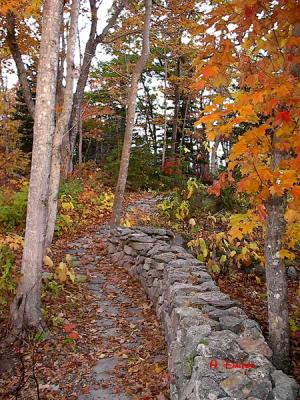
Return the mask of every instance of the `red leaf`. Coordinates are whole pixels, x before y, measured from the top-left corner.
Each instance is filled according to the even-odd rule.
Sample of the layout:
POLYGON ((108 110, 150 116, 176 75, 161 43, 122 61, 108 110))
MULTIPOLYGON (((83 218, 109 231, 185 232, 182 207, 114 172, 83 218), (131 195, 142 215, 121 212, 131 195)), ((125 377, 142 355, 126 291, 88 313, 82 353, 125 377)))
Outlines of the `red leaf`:
POLYGON ((76 326, 76 324, 72 323, 68 323, 70 324, 66 324, 63 329, 63 330, 65 333, 69 333, 73 331, 73 330, 76 326))
POLYGON ((80 338, 79 334, 78 333, 74 331, 74 332, 69 333, 68 336, 69 338, 75 340, 80 338))
POLYGON ((221 185, 219 181, 215 181, 211 187, 207 189, 208 194, 213 194, 217 196, 217 197, 220 196, 221 189, 221 185))
POLYGON ((276 117, 275 122, 276 125, 280 125, 282 122, 286 122, 287 123, 291 122, 291 116, 289 111, 281 111, 283 112, 279 112, 276 117))
POLYGON ((266 214, 266 210, 264 205, 260 204, 257 207, 258 212, 260 220, 263 221, 265 220, 266 214))
POLYGON ((252 7, 246 6, 245 5, 245 10, 244 8, 246 18, 249 19, 247 18, 252 18, 252 17, 254 14, 254 9, 252 7))

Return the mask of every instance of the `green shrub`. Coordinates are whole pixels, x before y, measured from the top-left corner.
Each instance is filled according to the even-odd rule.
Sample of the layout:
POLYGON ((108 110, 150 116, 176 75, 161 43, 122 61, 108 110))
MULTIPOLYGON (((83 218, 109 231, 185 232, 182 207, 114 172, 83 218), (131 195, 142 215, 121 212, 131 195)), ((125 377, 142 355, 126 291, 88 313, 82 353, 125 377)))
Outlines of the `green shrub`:
POLYGON ((73 199, 73 201, 77 202, 80 195, 83 191, 84 189, 82 184, 80 180, 78 179, 74 179, 74 180, 63 182, 60 187, 59 192, 59 198, 63 197, 61 196, 69 197, 73 199))
MULTIPOLYGON (((141 189, 145 190, 152 189, 156 190, 161 188, 161 183, 162 173, 161 173, 157 158, 151 151, 147 143, 141 138, 136 138, 133 146, 131 150, 128 174, 128 184, 131 189, 136 190, 141 189)), ((114 148, 110 154, 106 159, 104 166, 104 169, 112 179, 113 182, 116 183, 118 176, 120 164, 121 148, 114 148)))
POLYGON ((9 197, 4 195, 3 193, 0 193, 0 225, 6 232, 11 231, 18 226, 22 226, 25 224, 27 204, 28 192, 28 188, 24 187, 19 191, 9 197))
POLYGON ((12 276, 12 272, 14 261, 14 255, 12 251, 8 245, 1 245, 0 248, 0 304, 7 304, 7 293, 10 292, 14 293, 16 286, 15 282, 12 276))

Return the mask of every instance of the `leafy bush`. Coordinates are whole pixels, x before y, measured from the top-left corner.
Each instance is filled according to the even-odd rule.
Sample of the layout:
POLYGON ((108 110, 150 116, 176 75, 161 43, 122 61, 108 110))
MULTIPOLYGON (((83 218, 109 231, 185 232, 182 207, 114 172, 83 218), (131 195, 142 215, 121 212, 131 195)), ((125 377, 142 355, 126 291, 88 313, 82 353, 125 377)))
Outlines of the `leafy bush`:
POLYGON ((25 225, 27 203, 28 193, 28 188, 24 187, 19 191, 10 196, 5 195, 4 193, 0 193, 0 225, 6 232, 11 231, 16 227, 20 225, 25 225))
POLYGON ((14 280, 12 276, 12 272, 14 261, 14 255, 12 249, 7 245, 1 245, 0 248, 0 304, 7 304, 7 292, 15 292, 16 285, 14 280))
POLYGON ((82 184, 80 180, 79 179, 76 179, 68 181, 62 183, 59 190, 59 198, 64 197, 62 196, 68 197, 68 196, 74 200, 76 203, 78 200, 78 198, 83 191, 84 189, 82 184))

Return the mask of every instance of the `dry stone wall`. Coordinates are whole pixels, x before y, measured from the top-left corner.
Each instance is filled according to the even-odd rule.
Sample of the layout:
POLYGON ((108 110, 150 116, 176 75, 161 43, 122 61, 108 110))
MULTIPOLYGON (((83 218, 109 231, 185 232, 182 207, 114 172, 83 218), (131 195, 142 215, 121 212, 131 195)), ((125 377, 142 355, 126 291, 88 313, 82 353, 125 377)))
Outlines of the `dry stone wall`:
POLYGON ((112 261, 127 268, 131 275, 138 279, 155 305, 157 314, 163 325, 169 354, 169 369, 171 376, 170 392, 172 400, 213 400, 217 399, 280 400, 296 400, 298 387, 295 380, 275 368, 271 362, 272 353, 263 336, 259 325, 253 320, 249 319, 236 301, 231 300, 229 296, 221 292, 212 279, 205 264, 197 260, 181 246, 176 245, 173 233, 169 230, 146 227, 137 228, 118 228, 105 232, 112 261))

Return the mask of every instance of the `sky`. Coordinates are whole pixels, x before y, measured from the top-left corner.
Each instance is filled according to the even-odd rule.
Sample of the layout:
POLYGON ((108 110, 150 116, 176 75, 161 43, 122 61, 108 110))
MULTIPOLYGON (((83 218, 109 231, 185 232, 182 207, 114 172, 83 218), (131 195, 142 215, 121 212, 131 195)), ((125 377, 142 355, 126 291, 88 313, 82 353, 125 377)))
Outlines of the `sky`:
MULTIPOLYGON (((114 0, 102 0, 102 1, 99 7, 98 14, 99 19, 98 24, 98 33, 100 33, 106 25, 110 9, 114 0)), ((80 45, 81 53, 84 53, 85 45, 88 39, 90 26, 90 23, 87 17, 81 15, 79 19, 80 45)), ((12 61, 12 71, 7 71, 6 74, 7 84, 8 88, 12 88, 13 86, 17 84, 18 80, 16 73, 15 63, 12 61)), ((110 57, 104 52, 99 44, 94 62, 94 63, 100 60, 109 60, 110 57)), ((80 62, 79 49, 78 42, 77 44, 77 50, 75 56, 75 63, 79 66, 80 62)), ((83 5, 88 7, 88 1, 84 0, 83 5)))

